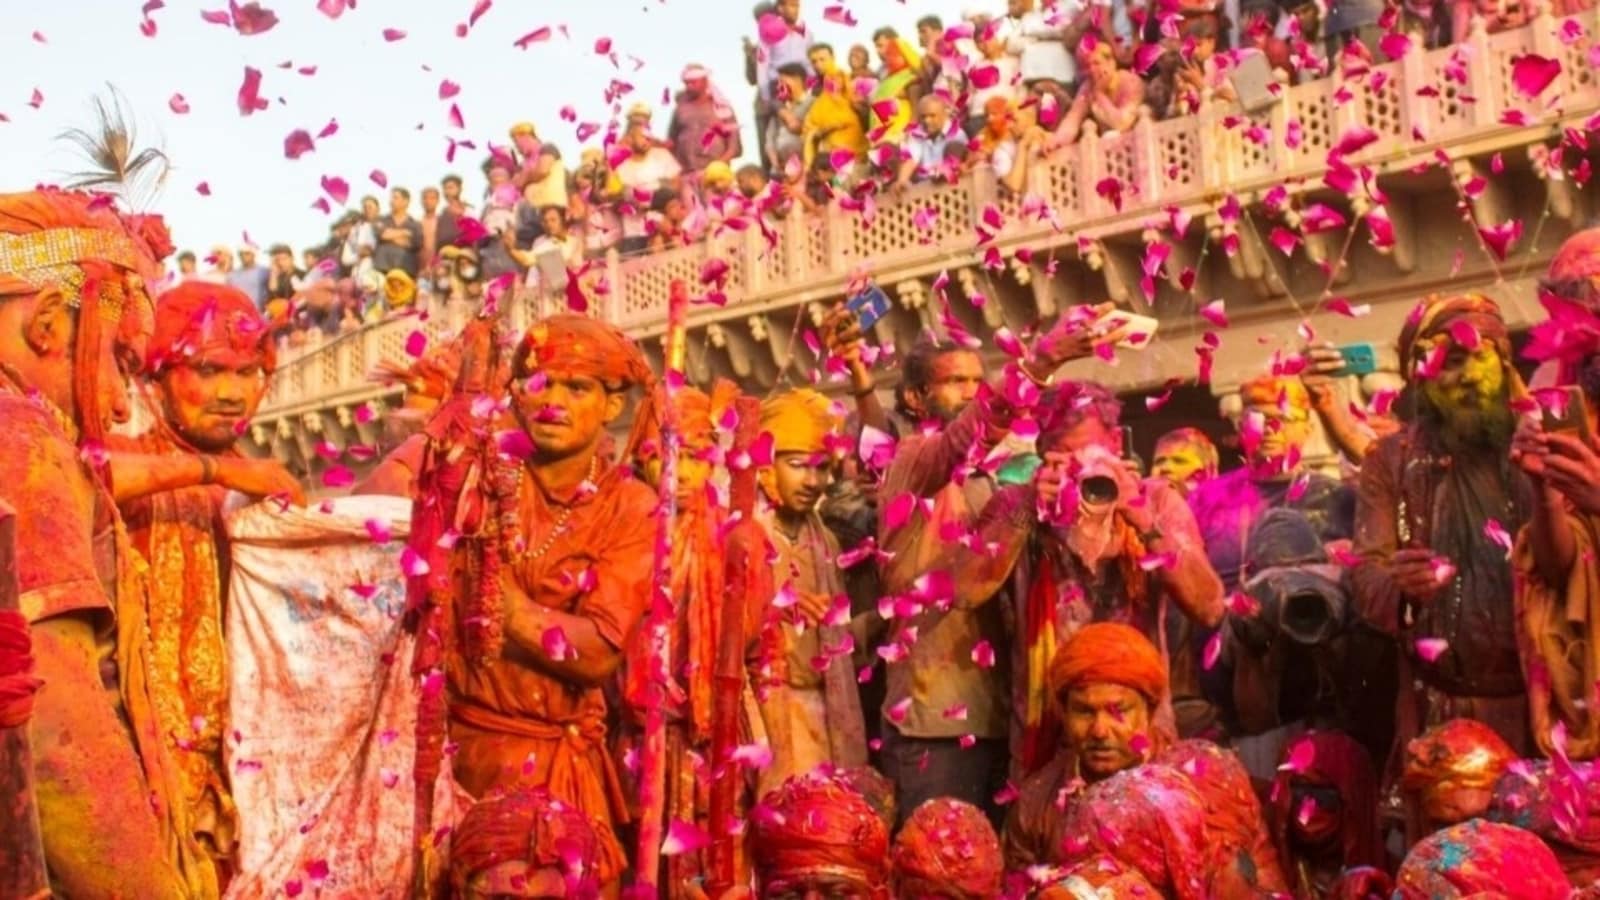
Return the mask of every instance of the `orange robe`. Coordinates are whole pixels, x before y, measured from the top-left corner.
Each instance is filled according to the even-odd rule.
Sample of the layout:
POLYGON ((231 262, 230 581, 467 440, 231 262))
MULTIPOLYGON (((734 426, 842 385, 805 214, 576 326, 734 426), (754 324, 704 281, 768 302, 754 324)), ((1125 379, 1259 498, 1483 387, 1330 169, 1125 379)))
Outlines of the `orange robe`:
POLYGON ((61 895, 80 897, 216 897, 216 875, 193 841, 184 808, 172 802, 177 793, 175 771, 159 736, 151 701, 141 579, 120 532, 121 523, 107 491, 84 464, 65 421, 17 387, 14 379, 0 375, 0 423, 4 423, 10 449, 0 456, 0 499, 17 510, 18 577, 21 609, 33 627, 37 676, 47 683, 37 696, 31 735, 39 813, 51 880, 61 895))
MULTIPOLYGON (((452 642, 446 656, 451 741, 457 744, 453 768, 460 786, 477 798, 496 788, 544 785, 555 798, 576 807, 594 822, 601 847, 596 872, 601 885, 617 880, 627 861, 613 824, 627 819, 625 799, 606 744, 607 705, 601 688, 573 684, 538 668, 510 641, 497 659, 466 659, 460 642, 452 642)), ((510 575, 534 603, 591 620, 608 644, 620 650, 633 633, 648 603, 653 564, 655 494, 621 469, 605 467, 597 478, 597 490, 563 500, 549 496, 530 476, 521 480, 517 514, 530 554, 549 543, 542 556, 520 558, 509 565, 510 575), (565 527, 554 533, 564 516, 565 527)))
MULTIPOLYGON (((227 491, 219 486, 205 485, 158 493, 120 504, 131 544, 149 568, 147 608, 156 714, 163 734, 168 736, 195 831, 218 857, 231 857, 236 842, 235 811, 221 754, 227 729, 227 657, 223 639, 224 589, 227 579, 228 551, 219 512, 227 491)), ((110 438, 108 444, 112 450, 155 455, 199 453, 182 445, 162 429, 133 438, 110 438)))

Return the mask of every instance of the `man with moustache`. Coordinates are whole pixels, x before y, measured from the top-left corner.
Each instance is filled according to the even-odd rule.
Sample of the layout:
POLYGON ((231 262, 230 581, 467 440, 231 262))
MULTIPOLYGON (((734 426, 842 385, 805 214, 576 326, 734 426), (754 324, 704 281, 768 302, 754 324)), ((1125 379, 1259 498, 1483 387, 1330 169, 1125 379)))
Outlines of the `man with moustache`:
POLYGON ((239 487, 243 472, 250 494, 301 498, 296 480, 275 460, 247 460, 234 447, 262 400, 276 358, 269 324, 246 294, 232 287, 190 281, 167 291, 157 300, 154 331, 145 354, 144 383, 153 426, 136 438, 112 437, 108 442, 114 454, 149 454, 181 465, 199 459, 200 478, 134 498, 127 495, 134 485, 121 485, 118 499, 132 545, 150 569, 145 615, 150 639, 151 679, 159 689, 156 711, 162 733, 172 737, 184 803, 208 851, 222 860, 231 856, 235 841, 234 809, 222 756, 227 726, 227 655, 223 639, 224 588, 228 580, 228 552, 221 510, 229 486, 239 487))
POLYGON ((1400 358, 1416 411, 1406 430, 1382 439, 1370 452, 1361 470, 1354 551, 1361 558, 1352 573, 1353 598, 1362 619, 1399 642, 1401 688, 1396 718, 1398 747, 1428 728, 1451 718, 1472 718, 1488 724, 1522 756, 1531 751, 1527 702, 1515 634, 1509 540, 1529 519, 1535 497, 1528 477, 1509 460, 1516 419, 1511 403, 1526 391, 1512 366, 1509 332, 1496 304, 1479 294, 1424 299, 1410 316, 1399 337, 1400 358))

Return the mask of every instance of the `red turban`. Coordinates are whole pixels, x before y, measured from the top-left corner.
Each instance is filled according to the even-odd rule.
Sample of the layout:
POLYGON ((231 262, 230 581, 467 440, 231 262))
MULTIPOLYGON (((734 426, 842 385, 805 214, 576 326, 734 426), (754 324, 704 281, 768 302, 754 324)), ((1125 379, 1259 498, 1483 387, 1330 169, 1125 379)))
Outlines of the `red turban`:
POLYGON ((1397 874, 1395 896, 1399 900, 1451 900, 1485 893, 1494 896, 1514 896, 1520 900, 1567 900, 1572 888, 1553 852, 1535 835, 1520 828, 1474 819, 1434 833, 1412 848, 1397 874))
POLYGON ((956 900, 987 900, 1000 895, 1003 873, 1002 851, 992 825, 982 812, 970 804, 948 798, 938 798, 925 803, 912 813, 897 836, 894 846, 894 872, 898 895, 907 897, 940 896, 956 900))
POLYGON ((1123 771, 1089 787, 1068 807, 1065 833, 1071 835, 1061 849, 1061 863, 1068 868, 1105 854, 1136 870, 1165 896, 1183 900, 1206 900, 1210 858, 1206 846, 1204 801, 1188 778, 1168 766, 1147 764, 1123 771))
MULTIPOLYGON (((1497 783, 1488 816, 1492 820, 1531 831, 1547 841, 1560 854, 1565 846, 1573 848, 1585 856, 1585 868, 1594 869, 1600 856, 1600 777, 1595 763, 1590 761, 1560 764, 1543 761, 1524 760, 1512 765, 1497 783)), ((1577 881, 1577 873, 1569 865, 1568 869, 1577 881)))
POLYGON ((157 299, 154 332, 149 342, 146 355, 146 371, 159 374, 165 368, 186 363, 191 358, 205 356, 231 366, 243 367, 256 362, 269 374, 275 366, 275 350, 268 323, 245 293, 230 286, 190 280, 168 290, 157 299))
POLYGON ((545 788, 525 788, 501 795, 488 797, 474 804, 455 829, 450 859, 451 879, 459 896, 466 896, 466 888, 473 878, 507 862, 525 862, 529 878, 541 870, 559 871, 568 885, 567 896, 586 896, 584 889, 592 889, 599 844, 593 825, 580 811, 553 798, 545 788))
POLYGON ((782 885, 800 885, 819 877, 846 879, 863 889, 878 890, 888 881, 888 829, 879 814, 858 793, 830 772, 821 770, 791 778, 764 798, 753 816, 752 855, 763 891, 782 885))
POLYGON ((1490 791, 1507 768, 1519 758, 1500 735, 1484 723, 1469 719, 1453 719, 1426 731, 1407 745, 1402 784, 1406 790, 1424 793, 1451 788, 1468 788, 1490 791))
POLYGON ((1142 873, 1123 864, 1110 855, 1100 854, 1074 866, 1062 879, 1040 890, 1036 900, 1080 900, 1084 898, 1127 898, 1131 900, 1158 900, 1162 896, 1142 873))
MULTIPOLYGON (((1160 752, 1152 761, 1175 769, 1190 779, 1202 799, 1206 811, 1207 843, 1217 852, 1222 868, 1231 873, 1244 873, 1249 884, 1237 885, 1241 894, 1255 890, 1287 893, 1288 885, 1266 828, 1259 799, 1252 785, 1250 774, 1235 754, 1208 741, 1193 739, 1179 742, 1160 752), (1249 864, 1241 864, 1241 858, 1248 858, 1249 864)), ((1230 894, 1216 885, 1219 894, 1230 894)))
POLYGON ((595 378, 612 391, 624 391, 637 386, 646 391, 637 411, 625 456, 632 460, 646 438, 657 425, 654 391, 655 378, 643 354, 635 343, 614 326, 585 315, 560 314, 545 318, 529 327, 512 358, 513 378, 526 378, 537 372, 554 372, 595 378))
POLYGON ((1377 780, 1370 757, 1364 746, 1344 733, 1335 731, 1311 731, 1285 745, 1282 763, 1275 777, 1270 797, 1274 810, 1274 831, 1281 859, 1287 866, 1292 858, 1289 839, 1290 824, 1301 812, 1293 806, 1293 784, 1298 783, 1337 789, 1341 807, 1340 833, 1344 866, 1383 866, 1384 852, 1375 814, 1377 806, 1377 780))
POLYGON ((1072 689, 1095 683, 1106 683, 1124 686, 1142 694, 1154 707, 1166 693, 1168 682, 1167 666, 1157 648, 1137 629, 1120 623, 1100 622, 1083 626, 1057 651, 1050 665, 1049 679, 1052 694, 1059 698, 1072 689))
POLYGON ((1589 228, 1573 234, 1562 244, 1552 259, 1542 286, 1544 290, 1593 308, 1599 307, 1595 279, 1600 276, 1600 228, 1589 228))

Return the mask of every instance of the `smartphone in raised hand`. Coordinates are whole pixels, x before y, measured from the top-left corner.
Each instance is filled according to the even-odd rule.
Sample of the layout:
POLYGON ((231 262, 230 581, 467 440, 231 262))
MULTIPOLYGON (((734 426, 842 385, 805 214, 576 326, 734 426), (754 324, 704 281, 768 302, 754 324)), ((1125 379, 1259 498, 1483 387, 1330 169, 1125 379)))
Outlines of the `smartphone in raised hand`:
POLYGON ((846 304, 846 309, 851 313, 860 329, 864 332, 869 329, 885 316, 892 307, 891 301, 881 288, 876 285, 869 285, 866 289, 849 299, 846 304))

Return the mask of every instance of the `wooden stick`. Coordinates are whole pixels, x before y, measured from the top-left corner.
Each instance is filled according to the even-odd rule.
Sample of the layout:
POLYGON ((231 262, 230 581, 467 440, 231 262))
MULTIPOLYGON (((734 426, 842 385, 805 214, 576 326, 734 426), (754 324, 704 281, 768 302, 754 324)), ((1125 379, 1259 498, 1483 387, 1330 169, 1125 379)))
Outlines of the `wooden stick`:
POLYGON ((657 530, 652 600, 643 635, 648 642, 650 670, 646 680, 646 714, 640 766, 638 849, 636 863, 636 874, 640 887, 654 889, 660 876, 660 857, 664 832, 666 751, 663 683, 670 677, 670 635, 674 608, 671 540, 676 512, 677 460, 680 444, 677 419, 676 399, 685 368, 688 291, 683 281, 673 281, 670 292, 665 371, 663 376, 664 400, 658 412, 660 419, 659 451, 661 460, 656 517, 657 530))
MULTIPOLYGON (((33 898, 50 896, 33 784, 33 770, 27 722, 18 727, 0 729, 0 898, 33 898)), ((13 611, 19 609, 19 587, 17 578, 14 511, 0 502, 0 610, 13 611)))

